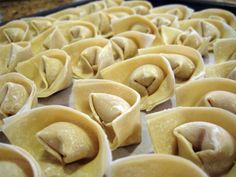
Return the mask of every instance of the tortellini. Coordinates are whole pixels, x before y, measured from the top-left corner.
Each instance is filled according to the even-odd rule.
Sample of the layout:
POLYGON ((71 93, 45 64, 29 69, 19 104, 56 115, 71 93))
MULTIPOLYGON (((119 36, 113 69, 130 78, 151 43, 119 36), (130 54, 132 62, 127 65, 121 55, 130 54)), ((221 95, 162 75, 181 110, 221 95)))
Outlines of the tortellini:
POLYGON ((112 162, 112 177, 134 177, 132 176, 139 177, 163 177, 163 173, 166 176, 179 177, 189 177, 190 175, 196 177, 205 177, 209 176, 202 171, 204 170, 202 170, 193 163, 180 157, 172 156, 174 155, 154 154, 145 154, 143 155, 138 155, 130 157, 128 157, 116 160, 112 162))
POLYGON ((111 19, 111 23, 117 20, 119 20, 123 18, 127 17, 131 15, 134 15, 135 13, 131 8, 122 6, 119 6, 115 7, 109 8, 103 11, 105 11, 109 15, 111 19))
POLYGON ((112 44, 113 50, 114 59, 117 61, 120 61, 131 58, 137 55, 138 53, 138 49, 152 46, 152 44, 155 38, 155 36, 150 34, 146 34, 136 31, 128 31, 119 34, 115 36, 110 39, 112 44))
POLYGON ((236 39, 234 38, 229 38, 227 39, 220 39, 215 42, 213 49, 214 53, 215 63, 221 63, 223 62, 236 60, 236 39))
POLYGON ((46 106, 34 109, 24 114, 18 115, 15 121, 5 126, 3 130, 4 133, 12 144, 19 146, 29 152, 39 164, 44 172, 45 176, 50 177, 56 176, 61 177, 68 175, 72 177, 82 177, 87 176, 102 177, 107 174, 111 161, 111 154, 106 136, 101 127, 88 116, 80 112, 64 106, 55 105, 53 106, 46 106))
POLYGON ((0 27, 0 44, 8 44, 14 42, 29 41, 30 38, 29 27, 27 23, 23 21, 19 20, 14 20, 16 21, 12 21, 0 27))
POLYGON ((58 49, 53 49, 41 53, 33 57, 26 61, 19 63, 16 68, 16 71, 24 75, 28 78, 34 81, 37 87, 37 96, 40 97, 47 97, 57 92, 66 88, 71 84, 72 80, 71 64, 71 60, 70 56, 63 51, 58 49))
POLYGON ((0 155, 1 153, 0 160, 0 170, 3 175, 4 173, 4 177, 42 177, 44 176, 38 164, 30 154, 18 146, 1 143, 0 144, 0 155))
POLYGON ((69 9, 65 9, 58 12, 53 13, 48 16, 50 18, 52 18, 63 21, 68 20, 78 20, 80 18, 81 14, 80 10, 77 8, 67 8, 69 9))
POLYGON ((101 125, 106 133, 110 142, 110 146, 113 151, 119 147, 139 143, 141 139, 141 127, 139 106, 140 102, 140 97, 138 93, 126 86, 115 82, 106 80, 85 79, 75 81, 72 90, 70 97, 70 106, 79 111, 86 113, 101 125), (129 124, 129 129, 124 128, 125 124, 129 124))
POLYGON ((152 4, 149 2, 147 1, 136 0, 132 1, 126 1, 122 3, 122 6, 126 6, 132 8, 135 12, 137 14, 141 15, 145 15, 149 14, 149 12, 152 8, 152 4))
POLYGON ((236 111, 236 105, 235 101, 236 97, 236 85, 235 81, 223 78, 209 78, 190 82, 176 89, 176 102, 177 106, 199 106, 216 107, 224 109, 233 112, 235 115, 236 111), (185 94, 191 92, 189 91, 194 92, 194 96, 193 94, 185 94))
POLYGON ((15 71, 15 66, 16 68, 17 64, 30 58, 33 56, 31 45, 29 42, 21 42, 17 43, 14 43, 2 45, 0 47, 0 51, 1 55, 0 64, 1 65, 0 70, 0 75, 15 71))
POLYGON ((104 0, 104 1, 106 5, 107 8, 108 6, 108 8, 120 6, 123 2, 123 0, 104 0))
POLYGON ((102 78, 111 80, 122 83, 129 86, 139 92, 142 97, 141 102, 141 110, 145 110, 148 111, 152 110, 155 106, 160 104, 168 100, 172 97, 174 93, 175 81, 173 73, 170 66, 165 58, 159 55, 155 54, 148 55, 144 55, 135 57, 112 65, 102 70, 101 73, 102 78))
POLYGON ((199 11, 193 13, 191 18, 207 18, 219 20, 224 22, 231 26, 234 29, 236 29, 236 18, 234 14, 229 11, 223 9, 209 8, 210 9, 206 9, 199 11))
POLYGON ((165 5, 154 8, 149 12, 152 14, 162 14, 164 13, 174 15, 179 19, 177 20, 182 20, 187 19, 191 17, 194 10, 186 6, 179 4, 175 4, 171 5, 165 5))
POLYGON ((16 114, 19 114, 23 112, 27 111, 33 107, 37 104, 37 98, 36 94, 37 92, 35 84, 33 82, 22 75, 18 73, 7 73, 9 74, 1 75, 0 78, 0 94, 1 92, 0 99, 0 127, 4 122, 5 121, 10 120, 9 116, 10 117, 16 114))
POLYGON ((203 76, 205 72, 204 71, 204 63, 202 58, 200 54, 195 50, 189 47, 183 46, 171 45, 167 45, 165 46, 161 46, 143 49, 140 49, 139 52, 140 55, 153 54, 159 54, 164 57, 168 60, 174 73, 176 82, 176 86, 179 86, 189 81, 197 79, 203 76))
POLYGON ((203 169, 210 176, 220 176, 224 175, 231 176, 235 176, 236 142, 235 137, 236 133, 235 128, 236 122, 235 115, 227 111, 217 108, 183 108, 179 107, 147 115, 148 121, 148 126, 155 152, 160 153, 171 154, 180 156, 190 160, 203 169))
POLYGON ((114 60, 112 51, 112 47, 108 39, 100 38, 89 38, 91 39, 87 39, 76 42, 67 46, 63 48, 71 57, 72 61, 72 66, 73 76, 76 78, 100 78, 100 71, 104 68, 114 63, 114 60))

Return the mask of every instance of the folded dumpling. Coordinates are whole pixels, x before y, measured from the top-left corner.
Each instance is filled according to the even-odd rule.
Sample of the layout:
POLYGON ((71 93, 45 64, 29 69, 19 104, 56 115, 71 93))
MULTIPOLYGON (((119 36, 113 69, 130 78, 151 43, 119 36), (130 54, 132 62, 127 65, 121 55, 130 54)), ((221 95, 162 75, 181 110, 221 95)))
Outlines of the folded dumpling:
POLYGON ((183 158, 172 155, 160 154, 145 154, 143 155, 138 155, 119 159, 112 162, 112 177, 147 177, 161 177, 165 176, 178 177, 187 177, 191 176, 198 177, 208 177, 208 175, 203 172, 200 168, 190 161, 187 160, 183 158))
POLYGON ((226 39, 220 39, 216 41, 213 47, 215 62, 215 63, 219 63, 234 60, 236 60, 236 38, 230 38, 226 39))
POLYGON ((62 50, 57 49, 53 49, 41 53, 35 56, 24 62, 19 63, 16 68, 16 71, 24 75, 28 78, 34 81, 37 87, 37 96, 40 97, 47 97, 57 92, 66 88, 71 84, 72 80, 71 64, 71 60, 70 56, 62 50))
POLYGON ((132 9, 128 7, 122 6, 115 6, 117 7, 112 7, 105 10, 103 11, 107 13, 108 13, 111 18, 111 23, 112 23, 117 20, 127 17, 131 15, 134 15, 135 13, 136 12, 132 9))
POLYGON ((181 87, 177 88, 176 93, 176 102, 177 106, 199 106, 216 107, 224 109, 232 112, 236 115, 236 82, 232 80, 223 78, 208 78, 206 79, 193 81, 186 84, 181 87), (185 94, 187 93, 195 93, 193 94, 185 94))
POLYGON ((200 55, 208 55, 208 48, 210 39, 206 37, 202 37, 195 29, 191 27, 185 30, 181 30, 176 28, 166 26, 162 26, 161 29, 161 35, 165 44, 167 45, 174 44, 186 46, 190 47, 197 50, 202 54, 200 55))
POLYGON ((149 12, 152 14, 162 14, 164 13, 174 15, 179 18, 178 19, 178 20, 182 20, 187 19, 191 17, 193 12, 195 11, 189 7, 185 6, 186 5, 176 4, 172 4, 170 5, 165 5, 154 8, 149 12))
POLYGON ((62 10, 51 14, 46 17, 52 18, 63 21, 68 20, 77 20, 79 19, 81 15, 81 11, 77 8, 69 8, 62 10))
POLYGON ((29 41, 30 37, 29 26, 25 21, 21 20, 14 20, 16 21, 12 21, 0 27, 0 44, 8 44, 14 42, 29 41))
POLYGON ((236 133, 235 129, 236 123, 236 119, 235 115, 225 110, 217 108, 191 108, 189 107, 185 108, 179 107, 147 115, 148 120, 147 120, 149 132, 151 139, 153 145, 156 153, 172 154, 180 156, 190 160, 203 169, 210 177, 221 176, 235 176, 236 172, 235 159, 236 161, 236 133))
POLYGON ((156 106, 168 100, 173 96, 174 92, 175 82, 174 75, 168 62, 165 58, 160 55, 154 54, 145 55, 139 56, 120 62, 114 64, 102 70, 101 73, 102 78, 112 80, 126 85, 136 90, 141 96, 141 110, 150 111, 156 106))
POLYGON ((236 61, 234 60, 232 61, 230 61, 222 63, 211 65, 207 66, 206 71, 206 77, 219 77, 228 78, 236 81, 236 61))
POLYGON ((107 135, 109 140, 111 149, 114 150, 119 147, 134 144, 140 143, 141 139, 140 111, 139 109, 140 97, 138 93, 126 86, 116 82, 105 80, 86 79, 74 81, 74 83, 70 97, 70 106, 78 110, 87 114, 100 124, 103 128, 107 135), (124 128, 128 123, 129 129, 124 128))
POLYGON ((123 0, 104 0, 105 3, 107 8, 116 7, 120 6, 122 4, 123 0))
POLYGON ((193 13, 191 18, 207 18, 219 20, 224 22, 231 26, 234 29, 236 29, 236 17, 232 12, 222 9, 212 8, 208 8, 210 9, 206 9, 199 11, 193 13))
POLYGON ((1 55, 0 64, 0 75, 11 72, 15 71, 15 68, 17 64, 28 59, 32 57, 33 55, 30 42, 17 42, 19 43, 14 43, 2 45, 0 45, 0 51, 1 55))
POLYGON ((11 119, 9 117, 29 110, 37 104, 37 94, 36 96, 37 90, 35 85, 33 82, 22 75, 18 73, 7 73, 9 74, 1 75, 0 78, 0 94, 1 92, 0 99, 0 126, 6 121, 11 119))
POLYGON ((68 54, 70 57, 71 55, 72 63, 72 67, 73 77, 78 78, 99 78, 100 76, 100 70, 114 63, 114 60, 112 51, 112 47, 108 39, 102 38, 91 38, 89 39, 85 39, 74 43, 67 46, 63 48, 68 54))
POLYGON ((150 34, 146 34, 141 32, 135 31, 128 31, 119 34, 111 38, 110 40, 112 44, 114 58, 116 61, 120 61, 131 58, 137 55, 138 53, 138 49, 152 46, 155 36, 150 34))
POLYGON ((149 12, 153 7, 151 3, 147 1, 135 0, 131 1, 124 1, 122 4, 122 6, 126 6, 132 8, 135 12, 137 14, 141 15, 145 15, 149 14, 149 12))
POLYGON ((42 177, 44 176, 42 170, 41 170, 39 165, 31 155, 27 152, 18 146, 1 143, 0 144, 0 170, 4 177, 42 177))
POLYGON ((195 50, 189 47, 184 46, 172 45, 165 45, 161 46, 149 48, 139 50, 139 55, 154 54, 159 54, 168 60, 170 64, 175 76, 176 86, 180 86, 185 83, 189 81, 197 79, 203 76, 205 72, 204 71, 204 64, 203 59, 198 51, 195 50))
POLYGON ((149 19, 139 15, 133 15, 128 17, 127 17, 114 22, 111 26, 112 26, 112 30, 114 34, 117 34, 128 31, 138 31, 144 33, 152 34, 156 36, 156 38, 153 45, 162 44, 162 39, 159 33, 158 29, 149 19))
POLYGON ((101 127, 87 115, 75 110, 64 106, 55 105, 53 106, 46 106, 34 109, 24 114, 22 114, 16 117, 15 121, 9 123, 3 128, 4 133, 12 144, 19 146, 29 152, 39 164, 47 177, 56 177, 54 176, 62 177, 66 176, 77 177, 91 176, 96 177, 103 177, 103 175, 107 175, 109 169, 111 158, 111 154, 106 136, 101 127))
MULTIPOLYGON (((76 7, 76 8, 79 12, 80 13, 80 17, 82 17, 93 14, 94 13, 104 10, 107 8, 106 3, 104 0, 102 1, 97 1, 93 2, 80 6, 76 7)), ((118 1, 120 0, 116 0, 114 1, 118 1)))

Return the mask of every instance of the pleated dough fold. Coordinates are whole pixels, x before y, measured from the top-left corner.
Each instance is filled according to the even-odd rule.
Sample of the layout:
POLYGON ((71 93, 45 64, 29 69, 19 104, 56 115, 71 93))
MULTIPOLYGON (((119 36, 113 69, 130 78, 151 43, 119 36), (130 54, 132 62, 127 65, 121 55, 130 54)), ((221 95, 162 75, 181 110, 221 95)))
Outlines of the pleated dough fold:
POLYGON ((127 17, 131 15, 134 15, 135 13, 136 12, 132 9, 128 7, 122 6, 115 6, 117 7, 112 7, 105 10, 103 11, 105 12, 109 15, 111 19, 111 23, 112 23, 117 20, 127 17))
POLYGON ((126 86, 116 82, 105 80, 86 79, 74 81, 74 83, 70 97, 70 106, 78 110, 87 114, 100 124, 106 133, 110 142, 110 146, 112 150, 114 150, 119 147, 134 144, 140 143, 141 139, 141 131, 140 114, 139 107, 140 101, 140 97, 138 93, 126 86), (126 125, 130 125, 128 129, 125 128, 126 125))
POLYGON ((137 31, 145 33, 152 34, 156 36, 156 38, 153 45, 155 45, 162 44, 163 42, 158 30, 158 29, 148 18, 138 15, 134 15, 118 20, 111 24, 112 30, 114 34, 117 34, 128 31, 137 31))
POLYGON ((203 59, 198 51, 195 50, 189 47, 184 46, 172 45, 165 45, 161 46, 149 48, 139 50, 139 55, 154 54, 159 54, 164 57, 168 60, 174 73, 175 77, 176 85, 177 87, 189 81, 197 79, 203 76, 205 72, 203 59))
POLYGON ((236 39, 234 38, 230 38, 226 39, 220 39, 216 41, 213 47, 215 62, 215 63, 219 63, 228 61, 235 60, 236 58, 236 39))
POLYGON ((224 22, 231 26, 234 29, 236 29, 236 16, 232 13, 229 11, 222 9, 212 8, 208 8, 210 9, 207 9, 199 11, 193 13, 191 18, 207 18, 219 20, 224 22))
POLYGON ((0 68, 0 75, 15 71, 15 68, 17 64, 23 61, 27 60, 33 56, 33 53, 31 48, 31 44, 28 42, 17 42, 19 43, 14 43, 2 45, 0 47, 1 58, 0 63, 1 67, 0 68))
POLYGON ((149 12, 153 7, 151 3, 147 1, 135 0, 131 1, 125 1, 120 5, 125 6, 132 8, 135 12, 137 14, 141 15, 145 15, 149 14, 149 12))
POLYGON ((102 78, 112 80, 127 85, 132 88, 139 92, 141 96, 141 110, 150 111, 156 106, 168 100, 173 96, 174 92, 175 82, 174 75, 168 62, 165 58, 160 55, 154 54, 145 55, 139 56, 120 62, 114 64, 102 70, 101 73, 102 78))
POLYGON ((183 158, 171 155, 161 154, 146 154, 142 155, 138 155, 119 159, 112 162, 112 177, 121 177, 119 176, 126 177, 161 177, 165 176, 178 177, 187 177, 191 176, 198 177, 207 177, 208 175, 206 174, 198 167, 193 163, 183 158))
POLYGON ((138 53, 138 49, 152 46, 155 36, 150 34, 147 34, 136 31, 128 31, 119 34, 115 36, 110 39, 112 44, 113 50, 114 59, 117 61, 120 61, 131 58, 137 55, 138 53))
POLYGON ((36 96, 37 90, 35 85, 33 82, 22 75, 18 73, 7 73, 9 74, 1 75, 0 78, 0 94, 1 92, 0 99, 0 126, 4 123, 11 119, 13 115, 17 114, 21 114, 21 113, 29 110, 37 104, 37 94, 36 96))
POLYGON ((100 78, 100 70, 114 63, 114 60, 112 52, 112 47, 108 39, 102 38, 89 38, 91 39, 87 39, 76 42, 67 46, 63 48, 68 54, 71 58, 72 60, 72 65, 73 77, 78 78, 100 78))
POLYGON ((47 97, 57 92, 66 88, 70 85, 72 81, 71 60, 70 56, 62 50, 57 49, 53 49, 41 53, 35 56, 24 62, 19 63, 16 68, 16 71, 24 75, 28 78, 34 81, 37 87, 37 96, 40 97, 47 97))
POLYGON ((195 11, 194 10, 184 5, 178 4, 172 4, 170 5, 165 5, 154 8, 149 12, 152 14, 162 14, 164 13, 174 15, 179 18, 177 19, 180 20, 188 19, 193 15, 191 14, 195 11))
POLYGON ((53 106, 47 106, 34 109, 28 112, 15 117, 15 120, 4 127, 4 133, 12 144, 19 146, 29 152, 39 164, 47 177, 51 177, 55 176, 62 177, 66 176, 77 177, 91 176, 98 177, 103 177, 103 175, 107 175, 111 161, 111 154, 106 136, 100 126, 88 116, 80 112, 64 106, 55 105, 53 106), (63 158, 63 163, 58 159, 59 158, 63 158))
POLYGON ((116 7, 120 7, 120 6, 123 2, 123 0, 103 0, 105 3, 107 8, 116 7))
POLYGON ((187 108, 180 107, 175 108, 147 115, 147 119, 148 127, 152 143, 156 152, 158 153, 171 154, 180 156, 190 160, 200 167, 211 176, 235 176, 236 172, 235 170, 236 148, 236 133, 235 129, 236 123, 235 115, 222 109, 216 108, 206 108, 200 107, 196 108, 186 107, 187 108))
POLYGON ((232 80, 223 78, 208 78, 206 79, 193 81, 186 84, 181 87, 177 88, 176 93, 176 102, 177 106, 199 106, 216 107, 224 109, 232 112, 236 115, 236 105, 235 101, 236 97, 236 82, 232 80), (186 93, 194 92, 194 94, 186 94, 186 93))
POLYGON ((39 165, 30 154, 18 146, 1 143, 0 144, 0 155, 1 153, 0 160, 0 170, 3 175, 4 173, 4 177, 42 177, 44 176, 39 166, 39 165))
POLYGON ((8 44, 14 42, 29 41, 30 37, 29 29, 29 25, 25 22, 21 20, 14 20, 16 21, 12 21, 0 27, 0 44, 8 44))
POLYGON ((81 11, 77 8, 69 8, 62 10, 51 14, 46 17, 52 18, 63 21, 68 20, 79 20, 81 15, 81 11))

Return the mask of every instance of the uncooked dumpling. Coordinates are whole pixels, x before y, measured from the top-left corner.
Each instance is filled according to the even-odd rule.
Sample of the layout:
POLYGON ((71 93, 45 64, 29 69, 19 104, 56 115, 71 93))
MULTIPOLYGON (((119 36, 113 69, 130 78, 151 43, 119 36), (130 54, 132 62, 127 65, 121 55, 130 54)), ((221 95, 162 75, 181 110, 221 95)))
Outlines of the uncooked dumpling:
POLYGON ((122 6, 126 6, 132 8, 135 12, 137 14, 141 15, 145 15, 149 14, 149 12, 152 8, 152 4, 150 2, 146 1, 143 1, 135 0, 133 1, 126 1, 122 3, 122 6))
POLYGON ((135 14, 134 10, 131 9, 131 8, 123 6, 115 6, 117 7, 112 7, 105 10, 104 11, 109 14, 109 15, 111 18, 111 23, 112 23, 117 20, 127 17, 131 15, 134 15, 135 14))
POLYGON ((68 8, 63 10, 50 14, 48 17, 63 21, 68 20, 78 20, 80 17, 80 10, 76 8, 68 8))
POLYGON ((104 0, 106 5, 108 8, 120 6, 122 4, 123 0, 104 0))

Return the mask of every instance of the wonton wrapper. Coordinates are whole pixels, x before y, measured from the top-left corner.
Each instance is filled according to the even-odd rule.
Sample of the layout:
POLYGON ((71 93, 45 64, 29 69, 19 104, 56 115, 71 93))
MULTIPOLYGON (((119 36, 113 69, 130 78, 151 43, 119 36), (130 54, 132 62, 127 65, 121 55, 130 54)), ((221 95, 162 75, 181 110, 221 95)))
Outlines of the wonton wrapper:
POLYGON ((152 54, 159 54, 166 58, 170 63, 175 74, 175 78, 177 85, 175 86, 179 86, 189 81, 197 79, 204 75, 204 63, 202 58, 199 52, 189 47, 184 46, 172 45, 165 45, 161 46, 144 49, 140 49, 139 51, 139 55, 152 54), (170 61, 168 57, 168 55, 170 57, 170 61), (180 60, 178 62, 178 56, 180 60), (175 62, 176 59, 176 64, 175 62), (182 78, 177 78, 180 77, 182 78))
POLYGON ((159 55, 155 54, 150 54, 148 55, 138 56, 112 65, 102 70, 101 73, 102 78, 112 80, 126 85, 130 87, 135 87, 136 89, 142 97, 141 100, 141 110, 151 111, 154 107, 168 100, 172 97, 174 93, 175 81, 173 73, 169 64, 167 60, 163 57, 159 55), (135 80, 139 79, 139 82, 135 81, 135 80))
POLYGON ((105 3, 107 8, 120 6, 122 4, 123 0, 104 0, 105 3))
POLYGON ((108 39, 100 38, 92 38, 88 39, 85 39, 74 43, 67 46, 63 48, 68 54, 71 57, 72 61, 72 65, 73 77, 78 78, 99 78, 100 76, 100 70, 114 63, 114 60, 112 52, 112 47, 108 39))
POLYGON ((0 155, 1 153, 0 160, 0 170, 3 175, 4 173, 4 177, 42 177, 44 176, 38 164, 30 154, 23 149, 17 146, 8 144, 0 143, 0 155))
POLYGON ((219 63, 232 60, 236 60, 236 39, 234 38, 230 38, 228 39, 221 39, 216 41, 213 47, 215 62, 215 63, 219 63))
POLYGON ((156 38, 153 45, 163 44, 162 39, 156 26, 148 19, 139 15, 133 15, 128 17, 127 17, 114 22, 111 26, 112 26, 112 30, 114 34, 117 34, 128 31, 137 31, 145 33, 152 34, 156 36, 156 38))
POLYGON ((135 0, 131 1, 124 1, 122 4, 122 6, 126 6, 132 8, 135 12, 137 14, 141 15, 145 15, 149 14, 149 12, 153 7, 151 3, 147 1, 135 0))
POLYGON ((30 36, 31 39, 43 32, 50 28, 51 27, 52 27, 55 20, 55 19, 48 17, 31 17, 27 18, 23 18, 22 20, 28 23, 29 26, 30 36))
POLYGON ((206 69, 206 77, 219 77, 228 78, 236 81, 236 61, 230 61, 226 62, 212 65, 209 65, 206 69))
POLYGON ((107 7, 106 8, 106 3, 103 1, 94 1, 96 2, 92 2, 81 6, 76 7, 76 9, 80 12, 80 16, 81 18, 92 14, 106 9, 107 7))
MULTIPOLYGON (((98 124, 93 121, 90 117, 80 112, 67 107, 57 105, 55 106, 47 106, 39 108, 34 109, 26 113, 17 116, 15 120, 4 127, 4 132, 7 137, 11 143, 17 145, 26 150, 34 157, 41 167, 47 177, 51 177, 55 176, 62 177, 66 176, 75 177, 81 177, 88 176, 101 177, 109 171, 109 167, 111 159, 111 153, 109 149, 109 145, 105 135, 103 131, 98 124), (53 155, 47 152, 48 149, 43 146, 37 139, 36 134, 41 137, 43 136, 41 132, 58 122, 63 123, 69 123, 74 125, 81 129, 90 139, 93 143, 93 147, 97 149, 97 155, 93 158, 62 165, 53 155)), ((66 129, 67 131, 63 133, 68 135, 60 138, 62 144, 66 143, 76 138, 82 138, 74 135, 76 134, 71 134, 70 130, 66 129), (65 138, 68 137, 68 140, 65 138)), ((48 139, 52 135, 57 138, 53 131, 50 131, 48 139)), ((55 129, 55 132, 60 132, 61 129, 55 129)), ((47 137, 47 133, 44 137, 45 141, 47 137)), ((88 143, 86 139, 84 139, 84 143, 88 143)), ((71 149, 64 149, 69 151, 71 149)))
POLYGON ((181 87, 177 88, 176 93, 176 105, 179 106, 207 106, 220 107, 224 109, 231 110, 232 110, 233 107, 236 114, 236 106, 235 102, 236 96, 236 82, 232 80, 223 78, 208 78, 206 79, 193 81, 186 84, 181 87), (220 92, 220 94, 215 94, 219 92, 219 91, 223 91, 225 92, 220 92), (195 93, 193 94, 185 94, 187 93, 195 93), (232 95, 234 96, 228 96, 228 94, 232 95))
POLYGON ((47 97, 57 92, 66 88, 71 84, 72 80, 71 61, 70 56, 67 55, 64 51, 56 49, 52 49, 41 53, 24 62, 19 63, 16 68, 16 71, 24 75, 28 78, 34 81, 37 87, 37 96, 41 98, 43 97, 47 97))
POLYGON ((131 9, 131 8, 123 6, 119 6, 115 7, 112 7, 105 10, 103 11, 107 13, 108 13, 111 18, 111 23, 115 21, 135 14, 134 10, 131 9))
POLYGON ((7 73, 9 74, 1 75, 0 78, 0 94, 1 92, 0 99, 0 125, 5 122, 6 122, 12 118, 9 117, 29 110, 37 104, 37 94, 36 96, 37 90, 35 84, 30 80, 22 75, 18 73, 7 73))
POLYGON ((170 155, 158 154, 148 154, 144 155, 139 155, 122 158, 112 162, 112 177, 147 177, 164 177, 162 176, 169 177, 187 177, 191 176, 196 177, 208 177, 200 168, 193 163, 183 158, 170 155))
POLYGON ((114 150, 119 147, 134 144, 140 143, 141 139, 140 111, 139 110, 140 97, 138 93, 126 86, 116 82, 105 80, 97 80, 92 79, 88 80, 80 80, 74 81, 74 83, 70 97, 70 106, 79 111, 86 113, 100 124, 106 133, 110 142, 110 146, 112 150, 114 150), (120 100, 110 98, 105 94, 118 98, 120 100), (124 105, 124 101, 130 105, 128 106, 124 105), (129 124, 129 128, 124 128, 129 124), (117 104, 118 100, 121 104, 117 104), (124 106, 122 108, 122 101, 124 106), (99 115, 102 116, 104 117, 99 117, 99 115), (100 108, 103 109, 96 110, 100 108), (122 113, 120 111, 123 109, 122 113), (108 117, 105 116, 108 115, 108 117))
MULTIPOLYGON (((233 138, 235 143, 236 133, 235 129, 236 123, 236 119, 235 115, 227 111, 217 108, 207 108, 199 107, 194 108, 188 107, 185 108, 179 107, 155 113, 147 115, 148 120, 147 121, 149 132, 154 149, 156 153, 160 153, 178 155, 183 156, 193 161, 202 168, 204 168, 204 163, 203 165, 200 161, 196 162, 196 154, 201 153, 205 151, 200 149, 194 154, 191 146, 190 141, 187 141, 179 136, 176 136, 176 128, 187 123, 194 123, 203 122, 214 124, 226 130, 233 138)), ((224 148, 225 156, 230 153, 235 146, 227 145, 227 141, 222 143, 215 139, 210 139, 215 147, 223 148, 216 143, 221 143, 221 145, 225 145, 231 149, 224 148)), ((235 176, 236 171, 235 160, 231 159, 231 169, 227 170, 226 175, 228 177, 235 176)), ((218 148, 207 151, 207 149, 211 149, 211 145, 207 146, 198 147, 201 148, 206 149, 205 153, 213 158, 215 152, 220 154, 221 152, 218 151, 218 148)), ((217 170, 222 167, 222 163, 228 162, 220 156, 218 158, 212 159, 212 165, 218 164, 217 170)), ((209 134, 204 134, 204 130, 203 128, 202 138, 208 138, 207 135, 209 134)), ((219 138, 219 132, 215 130, 216 138, 219 138)), ((195 130, 192 136, 192 137, 197 136, 197 132, 195 130)), ((191 136, 191 131, 185 131, 190 134, 189 139, 191 136)), ((199 140, 199 143, 202 143, 202 140, 199 140)), ((226 138, 221 141, 227 140, 226 138)), ((207 159, 203 160, 207 162, 207 159)))
POLYGON ((68 20, 77 20, 79 19, 81 14, 80 15, 80 10, 76 8, 69 8, 62 10, 51 14, 48 16, 46 16, 52 18, 63 21, 68 20))
POLYGON ((0 75, 3 74, 15 71, 15 68, 17 64, 30 58, 33 56, 33 55, 30 42, 20 42, 16 43, 13 43, 4 45, 0 45, 0 51, 1 55, 0 64, 0 75))
POLYGON ((154 42, 155 37, 154 35, 142 33, 137 31, 128 31, 119 34, 115 36, 110 39, 113 47, 113 51, 114 59, 117 61, 128 59, 133 57, 137 55, 138 53, 138 49, 152 46, 153 40, 154 42))
POLYGON ((0 27, 0 44, 8 44, 14 42, 28 41, 30 39, 29 26, 27 23, 21 20, 14 20, 16 21, 12 21, 0 27))
POLYGON ((234 29, 236 29, 236 18, 234 14, 229 11, 223 9, 211 8, 209 9, 207 9, 199 11, 193 13, 191 18, 207 18, 219 20, 225 22, 229 25, 234 29))
POLYGON ((165 5, 154 8, 149 12, 152 14, 162 14, 164 13, 174 15, 179 18, 178 19, 178 20, 182 20, 187 19, 191 17, 193 12, 194 12, 194 10, 184 5, 178 4, 172 4, 170 5, 165 5))
POLYGON ((202 54, 200 55, 208 55, 208 51, 209 39, 201 36, 198 33, 195 29, 191 28, 191 27, 184 31, 172 27, 162 26, 161 29, 161 33, 163 40, 166 45, 174 44, 186 46, 190 47, 197 50, 202 54))

